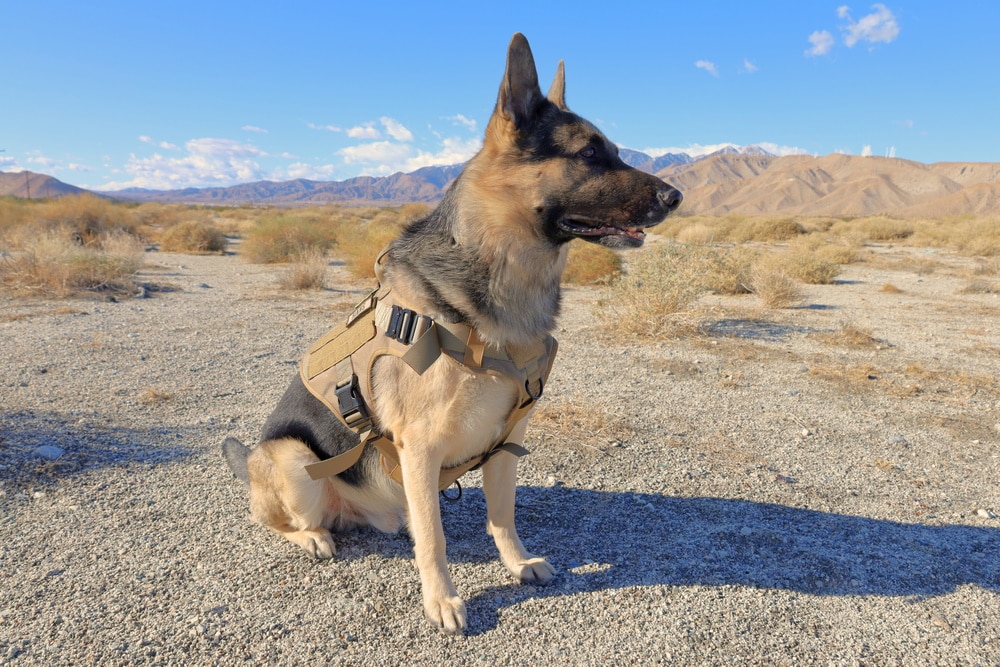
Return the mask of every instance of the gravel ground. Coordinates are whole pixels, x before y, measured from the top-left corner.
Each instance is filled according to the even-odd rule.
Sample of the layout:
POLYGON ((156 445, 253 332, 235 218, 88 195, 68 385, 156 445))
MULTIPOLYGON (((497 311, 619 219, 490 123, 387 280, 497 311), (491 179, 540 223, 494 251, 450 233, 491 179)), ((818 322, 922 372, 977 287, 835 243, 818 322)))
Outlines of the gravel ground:
POLYGON ((1000 296, 961 293, 963 260, 936 252, 937 271, 909 272, 895 250, 884 249, 885 261, 849 266, 836 285, 808 287, 807 307, 777 311, 754 311, 750 298, 705 300, 702 331, 656 344, 607 338, 592 323, 593 288, 567 289, 556 368, 521 466, 517 524, 529 549, 549 556, 559 573, 549 587, 519 586, 508 577, 484 531, 485 505, 475 472, 467 478, 462 498, 442 505, 453 578, 469 607, 466 636, 442 636, 424 621, 409 537, 365 529, 339 536, 337 558, 320 562, 248 520, 247 492, 225 468, 218 447, 227 434, 252 443, 306 347, 360 296, 365 286, 337 278, 347 289, 291 294, 276 287, 281 268, 247 265, 235 256, 151 255, 142 279, 165 288, 142 300, 0 300, 0 663, 17 665, 318 664, 342 665, 599 664, 1000 665, 1000 296), (874 336, 850 347, 834 334, 847 322, 874 336))

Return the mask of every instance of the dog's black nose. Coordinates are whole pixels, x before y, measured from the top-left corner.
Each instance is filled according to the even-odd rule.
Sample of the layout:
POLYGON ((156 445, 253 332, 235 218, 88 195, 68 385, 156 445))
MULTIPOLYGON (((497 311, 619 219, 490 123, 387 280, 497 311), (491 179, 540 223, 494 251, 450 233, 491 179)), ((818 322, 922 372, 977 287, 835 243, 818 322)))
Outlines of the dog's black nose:
POLYGON ((679 207, 683 199, 683 195, 676 189, 672 187, 668 187, 668 188, 659 192, 657 196, 661 204, 667 213, 671 213, 679 207))

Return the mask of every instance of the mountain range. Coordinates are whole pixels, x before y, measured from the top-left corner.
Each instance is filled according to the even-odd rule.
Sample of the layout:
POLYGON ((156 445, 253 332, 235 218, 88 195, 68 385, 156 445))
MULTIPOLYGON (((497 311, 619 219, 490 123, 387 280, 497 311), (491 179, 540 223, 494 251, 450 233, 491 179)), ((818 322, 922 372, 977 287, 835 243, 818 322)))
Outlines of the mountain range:
MULTIPOLYGON (((751 215, 850 216, 880 215, 935 217, 966 214, 1000 216, 1000 163, 922 163, 894 158, 833 154, 817 157, 805 155, 776 156, 756 146, 742 147, 730 146, 708 156, 696 157, 679 152, 656 156, 621 148, 621 158, 628 164, 663 178, 685 194, 682 213, 716 215, 732 214, 751 215)), ((265 205, 292 206, 334 203, 353 205, 393 205, 412 202, 435 203, 461 171, 462 165, 450 165, 379 177, 364 176, 341 181, 315 181, 303 179, 280 182, 263 181, 227 187, 168 190, 129 189, 95 194, 116 199, 210 205, 265 205)), ((0 195, 39 198, 87 192, 46 175, 20 172, 0 174, 0 195)))

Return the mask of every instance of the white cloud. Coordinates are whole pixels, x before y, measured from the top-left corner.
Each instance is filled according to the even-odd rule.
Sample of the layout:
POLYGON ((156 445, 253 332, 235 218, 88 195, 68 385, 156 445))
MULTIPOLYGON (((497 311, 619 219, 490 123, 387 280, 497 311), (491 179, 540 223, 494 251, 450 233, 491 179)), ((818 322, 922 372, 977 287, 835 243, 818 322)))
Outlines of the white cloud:
POLYGON ((409 157, 411 150, 409 146, 388 141, 379 141, 347 147, 338 151, 346 164, 377 165, 396 165, 402 163, 409 157))
POLYGON ((451 165, 463 163, 471 158, 481 148, 481 139, 477 138, 464 140, 453 138, 444 139, 440 150, 433 153, 418 151, 417 155, 409 159, 402 170, 408 172, 424 167, 440 165, 451 165))
POLYGON ((398 141, 407 142, 412 141, 413 137, 412 133, 407 128, 397 121, 388 117, 381 117, 380 122, 389 136, 398 141))
POLYGON ((337 167, 333 164, 319 165, 311 165, 307 163, 298 162, 289 165, 286 169, 278 171, 272 176, 273 180, 279 181, 292 179, 325 180, 331 180, 335 175, 337 167))
POLYGON ((883 4, 877 3, 872 6, 873 12, 854 22, 851 17, 849 8, 845 6, 838 8, 838 16, 849 22, 843 29, 846 33, 843 41, 849 48, 861 41, 865 41, 874 44, 878 42, 890 43, 898 37, 900 30, 894 14, 883 4))
POLYGON ((186 155, 179 157, 166 157, 156 152, 150 157, 139 157, 132 153, 123 170, 133 177, 130 181, 105 184, 102 189, 117 189, 129 187, 139 187, 159 189, 167 189, 243 183, 261 179, 264 174, 257 160, 268 155, 254 146, 227 139, 209 138, 200 138, 185 142, 186 155))
POLYGON ((718 77, 719 73, 716 65, 712 62, 704 60, 699 60, 694 63, 696 68, 702 69, 708 72, 713 76, 718 77))
POLYGON ((827 54, 832 48, 835 42, 833 35, 826 29, 821 31, 815 31, 808 37, 808 41, 812 44, 811 48, 805 51, 805 56, 819 56, 827 54))
POLYGON ((464 163, 480 149, 481 141, 478 137, 473 139, 444 138, 436 151, 427 151, 416 149, 410 144, 387 141, 372 142, 342 149, 338 152, 345 164, 360 165, 362 174, 373 175, 387 175, 399 172, 410 172, 423 167, 464 163))
POLYGON ((266 134, 270 131, 253 125, 245 125, 241 127, 241 130, 250 132, 266 134))
POLYGON ((745 72, 749 73, 753 73, 757 72, 759 68, 753 63, 746 58, 744 58, 743 67, 745 72))
POLYGON ((383 138, 381 134, 374 126, 373 121, 360 126, 358 126, 348 129, 346 133, 348 137, 356 139, 378 139, 383 138))
POLYGON ((477 127, 477 123, 476 120, 468 118, 462 114, 456 114, 456 115, 447 117, 444 119, 451 121, 453 125, 460 125, 464 126, 471 131, 476 131, 477 127))
POLYGON ((340 127, 332 125, 320 125, 313 123, 307 123, 307 127, 310 129, 317 130, 333 132, 338 133, 344 131, 340 127))
POLYGON ((20 164, 16 158, 10 157, 4 157, 0 156, 0 169, 5 170, 13 171, 17 171, 21 170, 20 164))
POLYGON ((770 153, 778 156, 795 155, 804 155, 809 153, 806 150, 801 148, 775 144, 771 142, 759 142, 756 145, 762 148, 770 153))
POLYGON ((180 150, 180 147, 176 145, 166 141, 157 142, 147 135, 140 135, 138 138, 141 142, 160 147, 166 150, 180 150))

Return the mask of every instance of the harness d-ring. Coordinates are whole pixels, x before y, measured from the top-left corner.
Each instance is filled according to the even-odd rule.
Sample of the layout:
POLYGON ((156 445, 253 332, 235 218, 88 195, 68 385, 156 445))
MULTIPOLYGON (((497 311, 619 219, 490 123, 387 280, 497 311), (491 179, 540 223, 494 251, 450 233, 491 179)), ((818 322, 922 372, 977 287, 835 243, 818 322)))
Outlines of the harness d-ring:
POLYGON ((448 495, 447 491, 451 489, 452 487, 440 491, 440 495, 446 500, 451 502, 455 502, 461 499, 462 495, 462 488, 459 481, 457 480, 453 483, 453 487, 457 488, 457 494, 453 496, 448 495))
POLYGON ((537 395, 532 392, 530 388, 529 380, 525 380, 525 390, 528 395, 532 401, 536 401, 541 398, 544 390, 544 383, 541 377, 538 380, 538 387, 539 387, 537 395))

